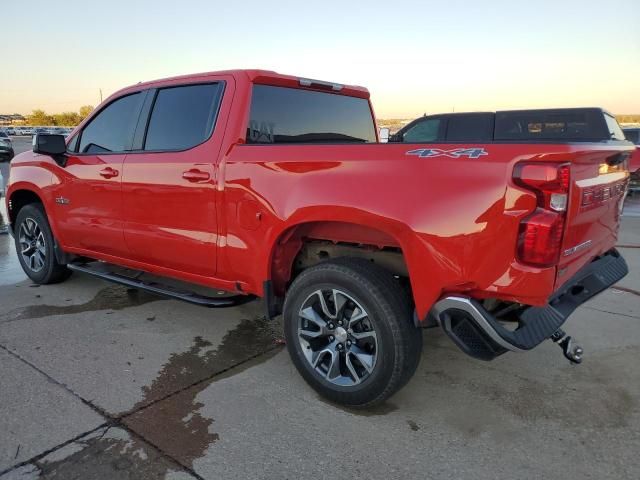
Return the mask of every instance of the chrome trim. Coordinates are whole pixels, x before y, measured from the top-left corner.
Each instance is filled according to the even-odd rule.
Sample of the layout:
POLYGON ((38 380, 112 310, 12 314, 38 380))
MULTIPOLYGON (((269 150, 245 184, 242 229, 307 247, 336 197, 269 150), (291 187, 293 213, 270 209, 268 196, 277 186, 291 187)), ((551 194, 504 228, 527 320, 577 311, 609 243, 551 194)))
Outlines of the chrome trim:
POLYGON ((470 298, 457 296, 447 296, 436 302, 432 308, 432 312, 442 327, 442 321, 441 316, 446 310, 453 309, 461 310, 471 315, 478 326, 494 341, 502 347, 510 351, 518 352, 522 352, 523 350, 513 345, 502 338, 494 329, 485 318, 486 311, 481 311, 472 303, 470 298))

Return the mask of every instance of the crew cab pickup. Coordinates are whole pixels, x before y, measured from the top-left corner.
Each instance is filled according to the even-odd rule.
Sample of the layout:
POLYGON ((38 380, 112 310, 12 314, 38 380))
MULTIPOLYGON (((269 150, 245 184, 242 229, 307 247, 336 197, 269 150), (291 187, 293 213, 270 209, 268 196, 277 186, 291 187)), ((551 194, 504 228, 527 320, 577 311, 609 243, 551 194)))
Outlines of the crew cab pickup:
POLYGON ((21 153, 12 162, 6 199, 11 229, 24 272, 37 284, 60 282, 76 271, 210 307, 224 307, 262 296, 268 318, 283 313, 286 343, 293 362, 306 381, 328 399, 352 406, 367 406, 386 399, 410 379, 420 360, 423 335, 419 327, 440 325, 462 351, 488 361, 506 352, 530 350, 548 337, 560 344, 569 360, 580 362, 582 352, 560 328, 576 307, 616 282, 628 272, 625 262, 615 248, 621 208, 629 178, 626 162, 633 147, 602 111, 594 118, 609 125, 604 139, 581 141, 502 141, 380 144, 367 89, 284 75, 268 71, 244 70, 191 75, 137 84, 113 94, 67 137, 37 134, 32 152, 21 153), (219 289, 231 294, 220 298, 219 289))

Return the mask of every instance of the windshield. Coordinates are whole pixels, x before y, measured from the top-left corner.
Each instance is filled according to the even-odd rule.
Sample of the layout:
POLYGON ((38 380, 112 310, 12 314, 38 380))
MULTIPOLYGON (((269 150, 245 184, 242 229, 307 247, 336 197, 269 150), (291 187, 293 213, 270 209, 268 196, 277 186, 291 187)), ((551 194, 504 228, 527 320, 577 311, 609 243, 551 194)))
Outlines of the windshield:
POLYGON ((610 135, 611 139, 620 140, 625 140, 625 136, 616 119, 612 116, 606 113, 605 114, 605 118, 610 135))

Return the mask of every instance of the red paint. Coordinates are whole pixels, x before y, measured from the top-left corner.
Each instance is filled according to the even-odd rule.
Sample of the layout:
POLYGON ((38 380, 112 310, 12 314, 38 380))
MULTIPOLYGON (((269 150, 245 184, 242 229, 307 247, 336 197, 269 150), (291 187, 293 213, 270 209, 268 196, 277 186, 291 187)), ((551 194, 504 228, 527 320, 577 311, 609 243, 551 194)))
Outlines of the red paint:
MULTIPOLYGON (((115 94, 104 102, 146 88, 224 79, 226 87, 214 134, 208 141, 188 151, 173 153, 140 153, 70 157, 67 168, 58 167, 51 158, 27 152, 14 158, 7 198, 23 188, 41 197, 57 237, 66 251, 209 286, 261 295, 264 281, 271 278, 281 291, 291 274, 291 262, 306 237, 401 248, 408 268, 418 314, 422 319, 435 301, 445 292, 465 292, 478 298, 494 297, 534 305, 545 304, 550 294, 588 261, 615 246, 621 197, 618 193, 589 209, 580 208, 585 192, 627 182, 627 170, 600 175, 598 169, 607 157, 632 148, 613 144, 543 144, 429 145, 441 149, 483 147, 488 154, 478 159, 438 157, 426 158, 405 155, 417 145, 397 144, 301 145, 244 145, 252 82, 298 87, 298 78, 252 70, 193 75, 134 85, 115 94), (537 194, 513 181, 515 164, 522 162, 570 163, 570 192, 561 251, 591 240, 590 246, 560 259, 560 268, 527 266, 517 259, 517 240, 521 222, 538 208, 537 194), (119 174, 107 179, 100 172, 109 167, 119 174), (54 203, 59 196, 71 199, 69 206, 54 203)), ((344 87, 338 94, 368 98, 368 92, 360 87, 344 87)))
POLYGON ((633 173, 637 173, 640 174, 640 146, 636 146, 636 147, 631 156, 628 162, 629 171, 633 173))

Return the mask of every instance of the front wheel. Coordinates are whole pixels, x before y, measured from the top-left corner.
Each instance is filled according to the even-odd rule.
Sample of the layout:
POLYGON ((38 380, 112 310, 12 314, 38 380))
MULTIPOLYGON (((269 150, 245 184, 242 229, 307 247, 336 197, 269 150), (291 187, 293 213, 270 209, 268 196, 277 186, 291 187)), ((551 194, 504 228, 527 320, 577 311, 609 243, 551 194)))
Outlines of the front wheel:
POLYGON ((34 283, 41 284, 58 283, 68 278, 71 273, 65 266, 57 262, 54 249, 54 238, 45 213, 41 204, 29 204, 20 209, 15 222, 15 244, 20 263, 25 273, 34 283))
POLYGON ((413 325, 410 303, 405 292, 390 273, 370 262, 359 259, 344 258, 319 264, 304 271, 296 278, 288 292, 284 308, 285 333, 288 350, 294 364, 305 380, 322 395, 332 401, 354 407, 367 407, 382 402, 404 386, 414 373, 419 361, 422 347, 422 333, 413 325))

